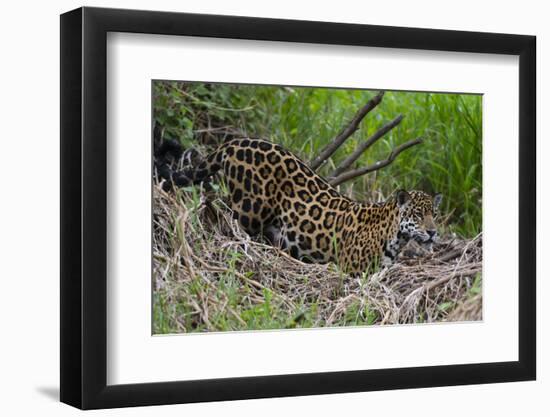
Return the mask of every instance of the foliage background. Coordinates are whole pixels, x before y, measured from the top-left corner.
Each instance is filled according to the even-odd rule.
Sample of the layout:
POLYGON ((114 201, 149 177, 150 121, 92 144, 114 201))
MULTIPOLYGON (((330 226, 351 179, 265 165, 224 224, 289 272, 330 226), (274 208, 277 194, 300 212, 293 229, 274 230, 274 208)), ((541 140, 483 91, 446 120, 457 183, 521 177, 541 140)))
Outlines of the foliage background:
MULTIPOLYGON (((379 128, 400 114, 405 116, 402 122, 363 154, 354 166, 368 165, 385 158, 395 146, 417 137, 424 137, 424 143, 401 153, 393 164, 377 172, 368 174, 344 185, 345 190, 356 198, 373 198, 373 190, 380 191, 385 197, 396 189, 421 189, 425 191, 443 193, 442 213, 449 218, 448 229, 466 237, 473 237, 482 231, 482 95, 387 91, 380 105, 367 115, 360 128, 336 153, 320 171, 321 175, 326 174, 353 150, 358 143, 365 140, 379 128)), ((376 94, 378 90, 360 90, 174 82, 168 81, 155 81, 153 85, 154 97, 154 118, 164 129, 164 136, 180 140, 185 148, 195 147, 200 143, 212 146, 223 139, 224 127, 231 127, 249 136, 265 138, 280 143, 300 156, 306 161, 310 160, 347 125, 357 110, 376 94)))

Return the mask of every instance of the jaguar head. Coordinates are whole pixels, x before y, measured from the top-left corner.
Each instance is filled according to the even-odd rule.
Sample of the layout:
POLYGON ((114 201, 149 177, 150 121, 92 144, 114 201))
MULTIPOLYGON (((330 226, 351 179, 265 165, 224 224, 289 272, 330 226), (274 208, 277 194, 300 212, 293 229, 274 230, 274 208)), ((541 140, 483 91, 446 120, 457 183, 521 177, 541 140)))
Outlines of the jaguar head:
POLYGON ((442 194, 436 194, 433 196, 421 191, 405 191, 401 190, 396 193, 396 201, 400 211, 400 219, 399 232, 400 238, 407 241, 413 239, 419 243, 430 247, 437 239, 437 228, 434 219, 437 213, 438 208, 442 200, 442 194))

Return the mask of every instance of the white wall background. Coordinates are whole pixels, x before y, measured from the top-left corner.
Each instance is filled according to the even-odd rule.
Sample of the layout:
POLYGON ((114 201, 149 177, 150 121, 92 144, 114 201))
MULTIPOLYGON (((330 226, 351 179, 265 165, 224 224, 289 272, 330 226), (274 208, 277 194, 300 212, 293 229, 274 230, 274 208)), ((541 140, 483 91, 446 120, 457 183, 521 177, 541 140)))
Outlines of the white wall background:
MULTIPOLYGON (((0 314, 2 334, 0 346, 0 409, 3 415, 26 415, 34 412, 49 415, 75 415, 77 411, 58 402, 59 274, 59 14, 82 5, 78 1, 60 0, 54 3, 32 1, 3 3, 1 19, 0 110, 1 163, 0 248, 1 271, 0 314)), ((550 164, 542 165, 543 157, 550 157, 550 146, 541 139, 549 134, 549 127, 542 120, 550 95, 549 84, 540 76, 549 69, 550 50, 548 46, 550 34, 544 2, 533 0, 518 2, 465 0, 458 2, 394 0, 390 2, 314 1, 279 0, 268 2, 249 0, 204 0, 191 2, 160 0, 88 1, 85 5, 273 17, 435 28, 534 34, 538 36, 538 218, 538 256, 541 261, 550 248, 550 221, 540 215, 550 211, 550 199, 543 186, 550 177, 550 164)), ((95 415, 222 415, 335 415, 346 413, 421 416, 508 415, 549 415, 550 363, 548 359, 550 344, 550 304, 544 301, 550 290, 549 267, 540 262, 538 269, 538 381, 533 382, 276 399, 100 411, 95 415)))

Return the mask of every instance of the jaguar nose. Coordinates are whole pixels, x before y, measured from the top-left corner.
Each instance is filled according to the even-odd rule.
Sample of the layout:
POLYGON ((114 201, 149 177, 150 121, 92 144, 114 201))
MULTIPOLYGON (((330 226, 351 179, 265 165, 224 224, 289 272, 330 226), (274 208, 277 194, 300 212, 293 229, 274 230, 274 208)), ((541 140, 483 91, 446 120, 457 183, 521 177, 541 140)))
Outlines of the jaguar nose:
POLYGON ((436 234, 436 230, 427 230, 427 232, 431 240, 436 234))

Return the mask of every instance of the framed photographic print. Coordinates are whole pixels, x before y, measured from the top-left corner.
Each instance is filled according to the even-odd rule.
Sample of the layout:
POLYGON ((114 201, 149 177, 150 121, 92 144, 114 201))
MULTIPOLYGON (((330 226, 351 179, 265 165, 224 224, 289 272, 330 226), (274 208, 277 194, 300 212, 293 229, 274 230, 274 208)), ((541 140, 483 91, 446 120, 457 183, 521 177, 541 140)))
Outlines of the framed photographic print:
POLYGON ((85 409, 531 380, 536 376, 535 257, 535 38, 530 36, 114 9, 82 8, 61 15, 61 401, 85 409))

